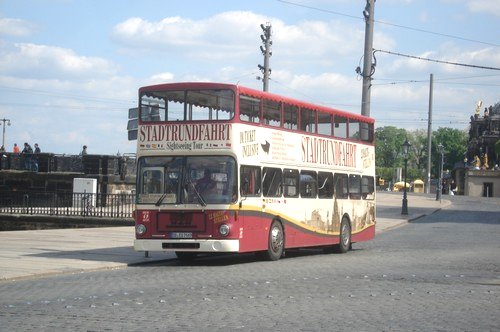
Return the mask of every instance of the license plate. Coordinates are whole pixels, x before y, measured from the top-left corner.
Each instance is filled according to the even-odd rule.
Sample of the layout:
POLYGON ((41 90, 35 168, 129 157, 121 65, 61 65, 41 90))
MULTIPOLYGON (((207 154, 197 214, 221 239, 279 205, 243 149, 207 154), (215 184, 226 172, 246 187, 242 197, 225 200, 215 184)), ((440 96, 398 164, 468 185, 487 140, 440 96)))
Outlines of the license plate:
POLYGON ((173 232, 171 233, 170 234, 170 238, 177 239, 188 239, 192 238, 192 232, 173 232))

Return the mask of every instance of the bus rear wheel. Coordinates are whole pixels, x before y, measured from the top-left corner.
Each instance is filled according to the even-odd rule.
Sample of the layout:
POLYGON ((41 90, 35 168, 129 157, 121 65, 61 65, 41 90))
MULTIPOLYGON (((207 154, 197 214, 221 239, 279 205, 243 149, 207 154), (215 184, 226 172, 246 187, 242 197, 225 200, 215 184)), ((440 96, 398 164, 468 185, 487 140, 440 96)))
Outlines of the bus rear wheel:
POLYGON ((275 261, 279 259, 283 255, 284 249, 284 236, 283 227, 280 222, 276 220, 272 222, 269 232, 268 243, 268 248, 265 254, 266 259, 271 261, 275 261))
POLYGON ((340 229, 339 244, 335 246, 335 251, 338 253, 347 253, 351 248, 351 226, 349 221, 347 218, 343 218, 340 227, 340 229))
POLYGON ((187 262, 192 261, 197 257, 197 253, 193 252, 184 252, 176 251, 175 253, 178 259, 183 262, 187 262))

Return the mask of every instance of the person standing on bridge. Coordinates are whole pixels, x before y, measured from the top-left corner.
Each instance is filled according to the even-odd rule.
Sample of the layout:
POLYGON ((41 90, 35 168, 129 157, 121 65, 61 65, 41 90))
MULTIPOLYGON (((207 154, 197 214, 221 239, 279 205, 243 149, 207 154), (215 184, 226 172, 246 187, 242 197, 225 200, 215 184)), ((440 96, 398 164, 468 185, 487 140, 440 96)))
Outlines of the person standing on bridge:
POLYGON ((37 172, 38 172, 39 168, 39 155, 41 152, 41 150, 37 142, 36 144, 35 142, 34 147, 34 156, 33 161, 34 171, 37 172))
POLYGON ((81 150, 80 156, 83 156, 88 154, 87 151, 87 146, 85 145, 83 145, 82 152, 81 150))
POLYGON ((32 170, 32 166, 33 150, 31 146, 26 142, 24 143, 24 147, 21 153, 24 155, 24 165, 26 170, 32 170))

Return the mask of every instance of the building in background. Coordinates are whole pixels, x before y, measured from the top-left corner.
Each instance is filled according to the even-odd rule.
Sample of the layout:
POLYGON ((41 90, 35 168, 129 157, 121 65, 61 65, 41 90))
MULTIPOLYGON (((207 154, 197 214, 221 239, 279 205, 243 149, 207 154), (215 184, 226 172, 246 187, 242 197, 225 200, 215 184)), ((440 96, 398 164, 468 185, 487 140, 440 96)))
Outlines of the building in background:
POLYGON ((479 197, 500 197, 500 102, 484 109, 481 115, 481 110, 482 102, 479 102, 474 115, 470 116, 469 142, 463 165, 456 165, 454 178, 456 182, 458 191, 465 195, 479 197))

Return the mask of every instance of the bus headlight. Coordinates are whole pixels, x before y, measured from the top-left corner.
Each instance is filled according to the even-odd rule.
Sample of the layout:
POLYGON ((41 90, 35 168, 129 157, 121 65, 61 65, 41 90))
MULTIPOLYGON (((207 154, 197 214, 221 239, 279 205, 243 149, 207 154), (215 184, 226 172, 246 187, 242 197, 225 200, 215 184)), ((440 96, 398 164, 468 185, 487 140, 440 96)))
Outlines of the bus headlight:
POLYGON ((227 236, 229 234, 230 228, 227 224, 223 224, 219 227, 219 231, 222 236, 227 236))
POLYGON ((146 228, 143 224, 140 224, 136 226, 136 232, 138 235, 142 235, 145 234, 147 229, 146 228))

